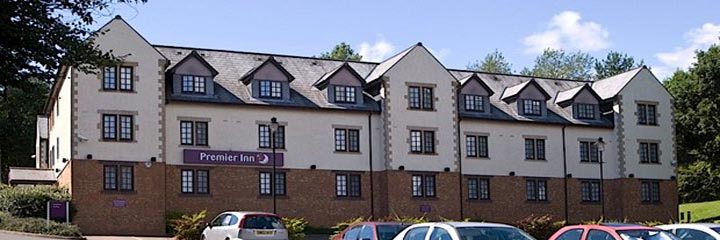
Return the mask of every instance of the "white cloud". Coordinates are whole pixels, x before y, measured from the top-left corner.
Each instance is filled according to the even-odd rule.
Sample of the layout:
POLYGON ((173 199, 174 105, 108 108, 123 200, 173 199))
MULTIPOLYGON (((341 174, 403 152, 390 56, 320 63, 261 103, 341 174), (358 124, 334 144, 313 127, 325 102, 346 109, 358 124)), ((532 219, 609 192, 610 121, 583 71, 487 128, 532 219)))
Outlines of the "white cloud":
POLYGON ((597 51, 607 49, 610 44, 609 37, 609 32, 601 25, 595 22, 587 21, 582 21, 581 15, 577 12, 571 11, 565 11, 554 16, 549 22, 545 31, 533 34, 528 36, 523 39, 523 43, 526 47, 526 52, 531 53, 541 53, 545 48, 570 50, 593 51, 597 51))
POLYGON ((706 23, 699 28, 692 29, 685 33, 684 37, 686 42, 685 46, 681 47, 677 47, 672 51, 656 53, 655 56, 663 65, 658 66, 654 66, 653 71, 659 78, 664 79, 669 76, 677 69, 686 69, 692 65, 696 61, 695 56, 695 51, 699 49, 707 49, 711 44, 720 43, 719 36, 720 38, 720 24, 706 23))
POLYGON ((395 49, 395 48, 392 44, 388 42, 383 39, 375 41, 376 42, 372 44, 366 41, 361 43, 359 47, 359 54, 364 58, 361 60, 368 61, 381 61, 386 59, 395 49))

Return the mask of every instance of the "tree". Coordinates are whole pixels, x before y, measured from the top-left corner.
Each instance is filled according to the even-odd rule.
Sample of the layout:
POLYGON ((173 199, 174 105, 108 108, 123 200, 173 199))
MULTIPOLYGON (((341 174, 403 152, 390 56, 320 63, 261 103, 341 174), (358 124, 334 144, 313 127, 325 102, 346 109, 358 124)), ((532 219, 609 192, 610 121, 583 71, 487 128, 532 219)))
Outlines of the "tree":
POLYGON ((703 161, 698 161, 685 166, 678 167, 678 181, 677 181, 680 200, 683 203, 691 203, 696 202, 711 201, 720 199, 720 169, 709 162, 703 161))
POLYGON ((488 53, 482 61, 477 61, 477 60, 473 63, 468 64, 467 69, 470 70, 486 72, 494 73, 511 74, 512 72, 511 65, 505 58, 501 52, 496 49, 493 53, 488 53))
POLYGON ((545 49, 542 54, 535 59, 535 64, 532 69, 524 68, 520 74, 540 77, 572 79, 581 80, 590 80, 592 77, 592 69, 594 62, 594 58, 587 53, 580 52, 568 53, 563 50, 545 49))
POLYGON ((599 60, 595 62, 595 79, 602 79, 622 73, 630 70, 634 68, 641 67, 644 63, 643 59, 636 63, 634 58, 626 54, 614 51, 610 51, 607 55, 605 59, 599 60))
POLYGON ((327 52, 321 53, 320 58, 340 60, 353 60, 358 61, 362 59, 362 56, 357 53, 352 49, 350 45, 345 43, 346 42, 341 42, 341 43, 335 46, 331 52, 327 52))
POLYGON ((682 163, 697 161, 707 161, 716 165, 720 165, 720 115, 717 114, 720 110, 720 64, 720 46, 714 45, 705 51, 697 51, 696 56, 697 61, 687 71, 677 70, 671 78, 663 83, 673 97, 674 117, 676 129, 676 139, 678 160, 682 163))

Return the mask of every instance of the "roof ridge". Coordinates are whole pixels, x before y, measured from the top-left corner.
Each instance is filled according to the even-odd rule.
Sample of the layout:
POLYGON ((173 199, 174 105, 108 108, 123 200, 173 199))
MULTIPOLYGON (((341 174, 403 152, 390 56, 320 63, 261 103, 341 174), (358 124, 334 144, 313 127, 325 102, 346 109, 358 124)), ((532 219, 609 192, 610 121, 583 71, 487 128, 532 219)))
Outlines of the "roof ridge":
POLYGON ((509 73, 498 73, 482 71, 463 69, 447 68, 448 71, 468 72, 472 73, 476 73, 494 75, 510 76, 519 77, 523 77, 540 79, 545 80, 558 80, 562 81, 581 82, 594 82, 590 80, 566 79, 568 78, 556 78, 544 77, 528 75, 509 73))
POLYGON ((285 54, 267 53, 259 52, 243 51, 223 49, 204 48, 194 47, 177 46, 157 44, 152 44, 153 47, 158 48, 170 48, 191 50, 196 51, 196 50, 203 51, 211 51, 232 53, 243 54, 251 54, 267 56, 272 57, 280 57, 295 58, 326 61, 342 62, 346 62, 366 64, 379 64, 379 62, 375 62, 356 60, 346 60, 330 59, 317 57, 313 57, 294 55, 285 54))

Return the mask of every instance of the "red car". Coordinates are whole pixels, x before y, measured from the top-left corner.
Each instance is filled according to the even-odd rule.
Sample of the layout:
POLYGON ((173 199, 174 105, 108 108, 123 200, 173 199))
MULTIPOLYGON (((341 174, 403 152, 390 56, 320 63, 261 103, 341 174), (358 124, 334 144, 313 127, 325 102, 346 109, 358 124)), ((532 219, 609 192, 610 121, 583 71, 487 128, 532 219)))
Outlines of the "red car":
POLYGON ((567 226, 559 230, 551 236, 549 240, 678 240, 680 239, 670 233, 658 228, 629 224, 617 224, 607 223, 609 224, 591 225, 581 225, 567 226))
POLYGON ((410 226, 407 224, 395 222, 360 222, 351 225, 341 232, 333 237, 332 240, 390 240, 398 233, 408 226, 410 226))

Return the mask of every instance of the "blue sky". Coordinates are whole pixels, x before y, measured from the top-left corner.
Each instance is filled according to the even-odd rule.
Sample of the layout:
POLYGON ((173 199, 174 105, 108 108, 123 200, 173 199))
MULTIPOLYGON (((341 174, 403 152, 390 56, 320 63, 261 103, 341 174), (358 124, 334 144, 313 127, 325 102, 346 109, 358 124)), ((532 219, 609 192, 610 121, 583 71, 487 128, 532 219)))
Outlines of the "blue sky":
POLYGON ((564 1, 403 1, 209 1, 187 0, 172 1, 151 0, 147 3, 132 6, 121 4, 110 10, 107 17, 100 18, 95 26, 99 27, 116 14, 120 14, 153 44, 159 44, 311 56, 330 50, 337 43, 346 42, 365 55, 365 60, 376 61, 386 58, 417 42, 423 42, 448 68, 464 68, 470 61, 478 60, 498 48, 512 64, 515 71, 530 66, 540 50, 549 47, 572 51, 583 50, 596 57, 604 57, 609 50, 621 51, 645 61, 659 77, 669 76, 675 68, 684 68, 693 63, 694 49, 704 49, 717 42, 720 35, 720 1, 564 1))

